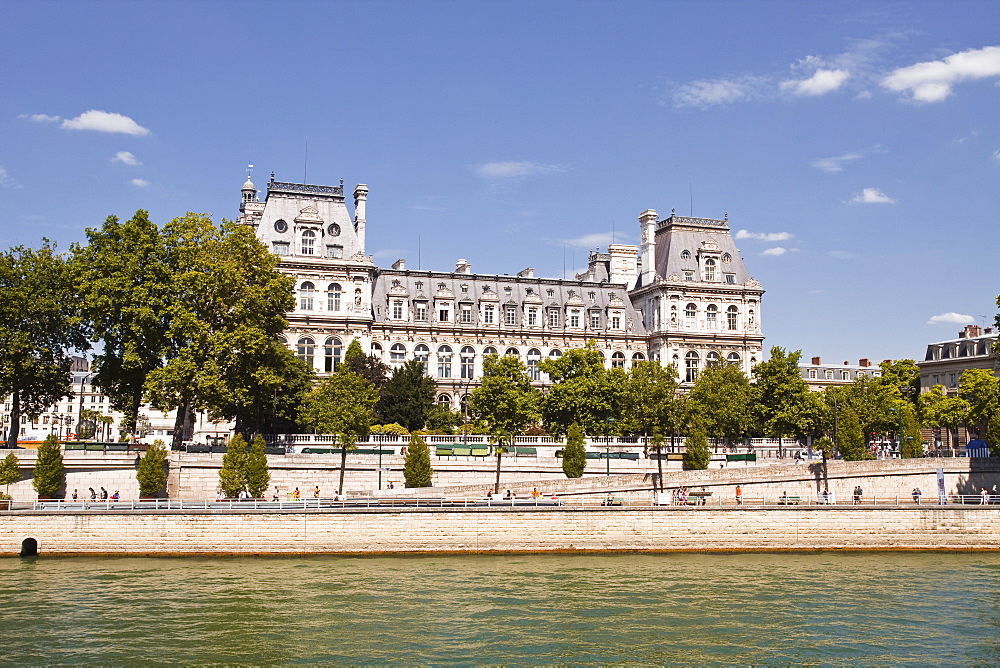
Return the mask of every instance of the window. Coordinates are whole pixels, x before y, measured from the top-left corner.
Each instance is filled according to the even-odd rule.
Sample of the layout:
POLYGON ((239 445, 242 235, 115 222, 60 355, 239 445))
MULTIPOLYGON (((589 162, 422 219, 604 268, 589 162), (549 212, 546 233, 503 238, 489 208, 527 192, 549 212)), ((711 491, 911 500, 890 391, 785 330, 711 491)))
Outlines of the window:
POLYGON ((741 361, 740 354, 733 352, 728 355, 727 358, 728 362, 732 365, 739 365, 741 361))
POLYGON ((516 323, 516 307, 512 305, 508 305, 504 307, 504 321, 507 326, 514 326, 516 323))
MULTIPOLYGON (((849 371, 846 371, 846 370, 841 372, 841 379, 845 381, 849 381, 850 379, 850 375, 849 371)), ((862 373, 858 375, 863 375, 863 373, 862 373)))
POLYGON ((423 369, 425 374, 429 374, 428 364, 429 358, 429 348, 423 344, 418 344, 414 350, 414 359, 415 359, 423 364, 423 369))
POLYGON ((590 314, 590 329, 600 329, 600 313, 596 311, 592 311, 590 314))
POLYGON ((683 275, 684 273, 684 280, 687 281, 693 281, 694 279, 694 271, 692 270, 684 270, 683 275))
POLYGON ((461 323, 468 324, 472 323, 472 310, 471 305, 461 305, 461 323))
POLYGON ((331 223, 327 229, 327 233, 331 236, 335 237, 340 235, 341 229, 339 225, 335 223, 331 223))
POLYGON ((833 380, 833 371, 829 369, 825 371, 825 379, 828 380, 833 380))
POLYGON ((302 337, 298 340, 297 347, 297 356, 304 361, 310 366, 314 365, 315 341, 310 337, 302 337))
POLYGON ((495 309, 494 305, 489 304, 484 307, 483 320, 485 324, 493 324, 495 320, 495 309))
POLYGON ((301 240, 301 255, 315 255, 315 231, 307 230, 302 233, 301 240))
POLYGON ((395 320, 401 320, 403 317, 403 302, 399 300, 393 302, 392 307, 392 318, 395 320))
POLYGON ((394 343, 390 349, 390 365, 394 368, 400 367, 405 361, 405 357, 406 353, 405 348, 401 343, 394 343))
POLYGON ((737 328, 738 310, 736 306, 730 306, 727 310, 727 329, 734 332, 737 328))
POLYGON ((632 358, 632 362, 633 366, 638 362, 645 361, 645 357, 643 353, 638 352, 633 354, 632 358))
POLYGON ((706 355, 706 367, 717 366, 720 360, 720 356, 718 352, 712 351, 706 355))
POLYGON ((685 357, 685 368, 686 372, 685 377, 686 382, 694 382, 696 379, 698 374, 700 359, 698 353, 694 351, 689 351, 685 357))
POLYGON ((549 354, 549 358, 553 360, 558 359, 562 356, 562 355, 561 351, 557 349, 552 349, 549 354))
POLYGON ((334 337, 330 337, 326 339, 324 347, 324 358, 325 362, 324 367, 325 372, 330 373, 336 370, 340 366, 342 351, 342 341, 338 338, 334 337))
POLYGON ((472 379, 474 376, 474 372, 475 350, 470 346, 466 346, 461 349, 460 358, 460 377, 463 379, 472 379))
POLYGON ((685 323, 686 327, 690 328, 694 328, 696 323, 697 309, 695 304, 691 303, 686 306, 684 311, 685 319, 685 323))
POLYGON ((625 354, 619 351, 617 351, 612 354, 611 363, 612 368, 624 369, 625 363, 625 354))
POLYGON ((381 345, 373 342, 371 346, 371 355, 377 359, 377 360, 382 361, 384 356, 383 349, 381 345))
POLYGON ((506 356, 520 357, 519 356, 520 354, 518 349, 511 347, 506 350, 505 355, 506 356))
POLYGON ((704 281, 716 281, 716 259, 708 258, 704 260, 703 269, 704 281))
POLYGON ((546 292, 547 296, 551 298, 552 297, 554 296, 554 289, 550 288, 546 290, 546 292))
POLYGON ((451 306, 447 304, 439 305, 439 311, 438 318, 439 322, 448 322, 451 320, 450 316, 451 310, 451 306))
POLYGON ((424 302, 418 302, 414 304, 414 319, 417 321, 427 321, 427 304, 424 302))
POLYGON ((691 253, 687 250, 683 250, 680 256, 682 260, 687 260, 691 258, 691 253))
POLYGON ((612 316, 611 321, 611 328, 616 330, 621 329, 621 316, 616 314, 612 316))
POLYGON ((290 246, 288 242, 273 242, 272 246, 272 250, 275 255, 284 256, 289 255, 289 250, 290 246))
POLYGON ((814 369, 810 369, 808 373, 809 373, 809 378, 812 379, 816 379, 817 377, 817 371, 814 369))
POLYGON ((569 323, 569 327, 576 328, 580 327, 580 311, 576 309, 570 310, 569 323))
POLYGON ((949 387, 955 387, 956 385, 956 374, 953 373, 949 375, 949 387))
POLYGON ((299 310, 313 310, 314 306, 315 287, 313 283, 307 281, 301 284, 299 292, 299 310))
POLYGON ((731 273, 726 273, 725 276, 725 282, 728 284, 735 284, 736 280, 734 279, 736 278, 735 274, 731 273))
POLYGON ((538 326, 538 307, 529 307, 527 313, 527 324, 530 326, 538 326))
POLYGON ((527 352, 527 369, 529 378, 533 381, 537 381, 540 380, 540 371, 538 365, 541 359, 541 352, 537 349, 532 348, 527 352))
POLYGON ((340 284, 332 283, 328 285, 327 296, 327 310, 333 312, 337 312, 341 310, 341 300, 342 288, 340 284))
POLYGON ((437 355, 438 366, 437 375, 440 378, 452 378, 452 358, 453 356, 451 346, 443 345, 438 348, 437 355))
POLYGON ((339 259, 343 258, 343 246, 337 245, 327 245, 326 250, 326 257, 333 259, 339 259))
POLYGON ((467 295, 469 291, 469 287, 468 284, 462 284, 461 287, 461 292, 463 295, 467 295))
POLYGON ((437 401, 440 406, 444 408, 450 409, 452 400, 449 394, 444 393, 438 396, 437 401))
POLYGON ((709 305, 706 309, 706 327, 711 330, 717 329, 718 323, 718 307, 715 305, 709 305))
POLYGON ((483 353, 484 356, 492 355, 496 355, 497 353, 497 349, 491 346, 487 346, 489 347, 484 348, 483 353))
POLYGON ((555 328, 559 327, 559 311, 556 309, 550 309, 548 312, 548 326, 551 328, 555 328))
POLYGON ((287 231, 288 227, 287 223, 283 219, 279 219, 274 223, 274 227, 275 231, 279 233, 283 233, 287 231))

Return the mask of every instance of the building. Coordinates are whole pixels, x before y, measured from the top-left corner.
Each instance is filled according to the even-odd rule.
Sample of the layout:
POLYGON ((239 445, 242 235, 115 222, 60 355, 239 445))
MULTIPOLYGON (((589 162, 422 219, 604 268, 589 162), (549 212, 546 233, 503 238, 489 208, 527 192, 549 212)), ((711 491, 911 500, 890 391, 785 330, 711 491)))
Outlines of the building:
POLYGON ((873 377, 881 377, 881 369, 873 364, 868 358, 861 358, 856 365, 846 361, 842 364, 823 363, 820 357, 811 357, 811 362, 798 364, 801 376, 807 383, 810 390, 821 391, 830 386, 845 386, 851 384, 857 378, 866 376, 873 377))
POLYGON ((990 327, 984 329, 977 325, 967 325, 954 339, 928 344, 924 359, 917 362, 920 373, 920 384, 921 392, 927 392, 936 385, 942 385, 949 396, 957 394, 962 372, 971 369, 987 369, 1000 377, 1000 367, 995 350, 998 336, 990 327))
POLYGON ((489 354, 514 355, 523 360, 533 381, 543 389, 548 380, 538 367, 539 362, 595 340, 608 368, 628 369, 637 361, 652 359, 676 364, 684 382, 691 383, 704 365, 726 362, 739 365, 746 373, 760 359, 763 341, 760 325, 761 285, 750 276, 730 234, 727 220, 671 216, 661 221, 653 209, 641 213, 642 257, 635 246, 613 243, 605 253, 591 252, 588 270, 572 279, 537 278, 531 268, 509 275, 476 274, 465 258, 457 261, 454 271, 409 270, 403 258, 388 268, 378 268, 365 249, 368 186, 359 184, 353 191, 353 218, 342 187, 277 182, 272 173, 263 202, 258 201, 256 187, 249 179, 244 183, 238 221, 255 229, 257 237, 281 258, 279 269, 296 278, 296 308, 288 315, 287 343, 321 375, 332 372, 340 362, 346 346, 353 339, 392 368, 414 358, 425 362, 427 373, 437 381, 439 403, 459 410, 482 373, 482 360, 489 354))

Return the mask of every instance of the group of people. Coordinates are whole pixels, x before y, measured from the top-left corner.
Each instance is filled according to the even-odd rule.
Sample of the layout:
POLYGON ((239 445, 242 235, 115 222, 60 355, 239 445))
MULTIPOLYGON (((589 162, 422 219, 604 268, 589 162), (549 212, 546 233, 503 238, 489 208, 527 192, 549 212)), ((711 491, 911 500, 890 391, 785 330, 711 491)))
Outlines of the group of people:
POLYGON ((853 503, 858 504, 862 502, 863 496, 863 488, 859 485, 854 488, 853 493, 853 503))
MULTIPOLYGON (((688 505, 692 492, 687 486, 682 486, 671 490, 671 505, 688 505)), ((705 493, 694 497, 692 502, 696 505, 704 505, 708 502, 705 493)), ((738 503, 742 503, 742 490, 738 487, 737 497, 738 503)), ((706 488, 702 487, 702 493, 706 488)))
MULTIPOLYGON (((88 488, 89 494, 89 500, 94 501, 109 501, 117 502, 120 498, 120 494, 118 490, 111 494, 102 486, 99 493, 92 487, 88 488)), ((79 500, 79 496, 78 489, 74 489, 70 497, 73 502, 79 500)))

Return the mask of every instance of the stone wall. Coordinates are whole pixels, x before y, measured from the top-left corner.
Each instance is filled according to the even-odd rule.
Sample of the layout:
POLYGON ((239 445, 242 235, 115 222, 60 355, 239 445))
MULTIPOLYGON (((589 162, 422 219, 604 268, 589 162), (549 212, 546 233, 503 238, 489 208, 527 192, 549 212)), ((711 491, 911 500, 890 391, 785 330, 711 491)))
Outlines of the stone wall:
POLYGON ((571 508, 351 510, 295 511, 198 511, 146 513, 123 511, 0 512, 0 555, 18 555, 25 540, 36 540, 39 556, 75 554, 91 555, 254 554, 355 554, 461 552, 793 550, 840 549, 997 549, 1000 532, 1000 508, 988 506, 909 506, 896 509, 846 507, 818 508, 571 508))

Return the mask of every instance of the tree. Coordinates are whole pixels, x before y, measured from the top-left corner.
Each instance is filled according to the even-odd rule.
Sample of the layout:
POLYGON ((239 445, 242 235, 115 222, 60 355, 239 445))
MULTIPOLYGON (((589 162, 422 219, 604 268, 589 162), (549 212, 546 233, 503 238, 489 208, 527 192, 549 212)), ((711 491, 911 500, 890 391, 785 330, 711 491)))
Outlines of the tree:
POLYGON ((237 433, 230 440, 227 446, 227 450, 223 457, 222 464, 219 473, 220 487, 226 497, 235 498, 246 489, 247 443, 241 434, 237 433))
POLYGON ((715 364, 707 367, 697 378, 688 398, 699 417, 707 434, 719 438, 724 438, 729 445, 739 439, 749 431, 754 423, 753 408, 753 391, 747 377, 738 366, 727 364, 715 364))
POLYGON ((838 428, 837 446, 844 459, 850 461, 857 461, 872 458, 865 445, 865 434, 857 414, 851 407, 841 410, 838 428))
POLYGON ((923 446, 919 420, 917 416, 916 408, 913 404, 906 402, 900 406, 902 418, 902 439, 900 447, 900 456, 903 458, 920 458, 925 455, 923 446))
POLYGON ((685 450, 683 457, 683 465, 686 470, 704 470, 708 468, 711 456, 709 451, 707 435, 702 418, 696 415, 692 420, 688 433, 685 450))
POLYGON ((590 340, 584 348, 567 350, 561 357, 542 360, 539 364, 539 369, 550 376, 555 384, 542 399, 541 408, 543 424, 550 433, 560 435, 566 433, 570 425, 576 423, 586 434, 610 436, 622 419, 625 396, 626 375, 622 369, 605 369, 603 356, 596 348, 596 341, 590 340))
POLYGON ((562 463, 562 468, 565 475, 569 478, 578 478, 582 477, 587 463, 584 435, 576 423, 570 425, 566 438, 566 444, 563 450, 562 463))
POLYGON ((163 440, 157 439, 140 459, 136 474, 140 498, 149 498, 158 497, 165 487, 168 475, 167 470, 168 454, 163 440))
POLYGON ((753 370, 756 418, 764 433, 778 437, 780 449, 782 437, 799 437, 814 433, 818 429, 817 416, 817 397, 811 392, 798 367, 801 351, 787 353, 782 347, 771 347, 769 359, 756 365, 753 370))
POLYGON ((481 385, 472 392, 470 406, 471 413, 484 422, 495 441, 496 467, 495 493, 499 493, 500 483, 501 459, 505 446, 513 446, 516 435, 538 420, 539 393, 532 385, 523 363, 517 357, 489 355, 484 359, 481 385))
POLYGON ((432 477, 433 471, 431 465, 430 449, 424 440, 417 434, 411 434, 404 462, 404 477, 406 487, 411 488, 430 487, 432 483, 432 477))
POLYGON ((7 494, 9 499, 9 485, 17 482, 21 479, 20 464, 19 460, 11 451, 0 464, 0 484, 5 485, 7 494))
POLYGON ((373 355, 365 355, 358 340, 354 338, 348 346, 344 358, 344 363, 349 369, 365 378, 378 388, 384 387, 388 379, 389 367, 382 362, 379 358, 373 355))
POLYGON ((212 416, 225 417, 225 407, 239 402, 236 395, 245 389, 245 370, 259 355, 273 350, 270 346, 287 326, 284 316, 294 305, 294 280, 277 270, 278 258, 256 238, 251 228, 225 221, 218 228, 207 215, 189 213, 168 223, 162 232, 167 265, 171 272, 171 296, 166 313, 168 346, 164 364, 148 374, 145 387, 150 402, 162 410, 177 409, 173 444, 180 445, 191 410, 207 410, 212 416))
POLYGON ((70 379, 71 350, 84 350, 89 346, 86 327, 78 312, 72 264, 63 256, 57 253, 55 244, 45 239, 38 250, 17 246, 0 255, 0 396, 10 396, 10 426, 7 447, 16 447, 21 414, 34 417, 61 398, 73 396, 70 379))
POLYGON ((628 373, 624 389, 623 422, 634 422, 636 431, 648 436, 657 428, 663 429, 669 421, 669 415, 677 401, 677 392, 679 385, 676 367, 672 364, 664 367, 657 361, 642 361, 634 364, 628 373))
POLYGON ((100 229, 87 228, 88 245, 73 248, 80 308, 92 328, 93 340, 101 342, 101 352, 94 357, 94 382, 109 399, 112 408, 123 413, 121 430, 134 434, 148 373, 161 366, 169 350, 168 332, 171 300, 175 297, 172 287, 172 268, 168 266, 164 241, 159 229, 149 218, 148 212, 139 209, 131 219, 121 223, 116 216, 109 216, 100 229))
POLYGON ((950 431, 957 429, 960 425, 968 423, 970 407, 969 402, 958 396, 947 396, 945 389, 942 385, 936 384, 929 391, 920 395, 919 400, 919 405, 924 425, 930 428, 937 429, 944 428, 950 431))
POLYGON ((265 441, 263 436, 258 434, 252 441, 246 461, 245 478, 246 489, 252 498, 262 498, 270 483, 270 476, 265 449, 265 441))
POLYGON ((315 388, 306 395, 299 416, 300 422, 320 434, 328 434, 334 437, 334 445, 341 447, 341 461, 338 494, 343 493, 347 451, 352 449, 357 440, 368 435, 378 396, 378 389, 366 379, 342 365, 338 371, 319 382, 315 388))
POLYGON ((991 455, 995 457, 1000 456, 1000 406, 997 406, 990 417, 985 436, 985 439, 990 449, 991 455))
POLYGON ((376 409, 382 423, 399 423, 411 431, 422 429, 426 423, 428 415, 434 405, 435 387, 434 380, 425 375, 424 363, 416 359, 411 359, 395 369, 382 389, 381 398, 376 409))
POLYGON ((967 421, 968 426, 986 425, 1000 402, 1000 381, 990 369, 967 369, 961 373, 959 384, 959 397, 967 401, 969 406, 967 421))
POLYGON ((38 448, 32 484, 40 499, 46 499, 57 498, 58 493, 65 483, 65 472, 62 452, 56 436, 50 433, 38 448))

